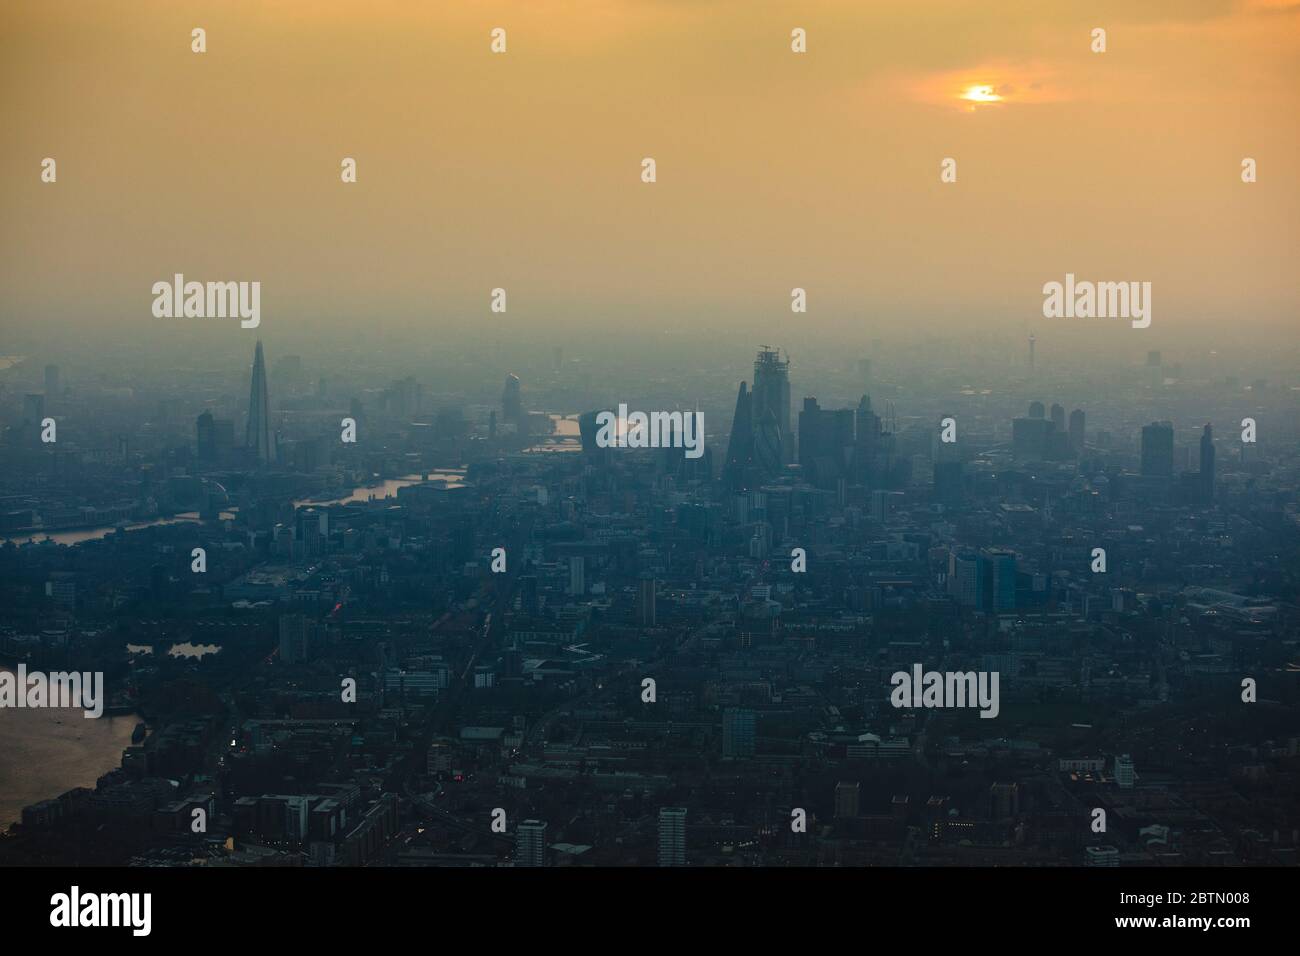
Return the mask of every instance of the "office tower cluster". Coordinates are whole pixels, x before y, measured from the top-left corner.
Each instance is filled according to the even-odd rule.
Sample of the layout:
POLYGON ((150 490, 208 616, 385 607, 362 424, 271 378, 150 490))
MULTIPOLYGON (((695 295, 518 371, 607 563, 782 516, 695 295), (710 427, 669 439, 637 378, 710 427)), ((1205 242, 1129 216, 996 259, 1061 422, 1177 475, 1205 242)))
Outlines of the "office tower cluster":
POLYGON ((731 488, 748 487, 751 483, 777 474, 794 459, 794 437, 791 431, 789 362, 768 346, 761 346, 754 364, 754 378, 752 390, 743 381, 739 388, 724 471, 725 479, 731 488))
POLYGON ((1058 403, 1051 405, 1050 416, 1042 401, 1030 402, 1027 416, 1014 419, 1012 423, 1012 444, 1015 457, 1023 461, 1041 460, 1050 461, 1062 461, 1080 456, 1085 451, 1085 413, 1077 408, 1067 417, 1064 407, 1058 403))
MULTIPOLYGON (((725 486, 734 491, 753 489, 773 480, 797 460, 801 478, 814 486, 833 490, 845 484, 888 487, 899 478, 894 472, 894 431, 883 428, 881 417, 873 412, 870 396, 864 394, 855 409, 823 409, 815 396, 806 397, 798 417, 797 445, 791 429, 789 363, 775 350, 763 345, 755 359, 753 388, 741 381, 738 391, 722 477, 725 486)), ((858 367, 864 381, 869 375, 870 361, 864 360, 858 367)))
POLYGON ((1142 427, 1140 445, 1140 476, 1154 484, 1168 488, 1187 504, 1206 504, 1212 502, 1215 496, 1216 455, 1212 424, 1205 423, 1198 440, 1199 466, 1195 472, 1186 466, 1180 471, 1176 466, 1181 451, 1181 461, 1185 464, 1188 458, 1186 445, 1176 449, 1174 425, 1168 421, 1158 421, 1142 427))

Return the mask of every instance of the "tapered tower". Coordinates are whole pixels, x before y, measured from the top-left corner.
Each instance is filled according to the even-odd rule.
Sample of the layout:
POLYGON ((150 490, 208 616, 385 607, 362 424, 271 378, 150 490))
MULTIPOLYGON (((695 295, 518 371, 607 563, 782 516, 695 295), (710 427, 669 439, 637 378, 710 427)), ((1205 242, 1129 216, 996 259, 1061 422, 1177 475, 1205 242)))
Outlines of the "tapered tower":
POLYGON ((270 427, 270 415, 267 378, 262 343, 259 339, 256 345, 251 381, 245 445, 254 460, 260 464, 270 463, 276 460, 275 448, 270 427))

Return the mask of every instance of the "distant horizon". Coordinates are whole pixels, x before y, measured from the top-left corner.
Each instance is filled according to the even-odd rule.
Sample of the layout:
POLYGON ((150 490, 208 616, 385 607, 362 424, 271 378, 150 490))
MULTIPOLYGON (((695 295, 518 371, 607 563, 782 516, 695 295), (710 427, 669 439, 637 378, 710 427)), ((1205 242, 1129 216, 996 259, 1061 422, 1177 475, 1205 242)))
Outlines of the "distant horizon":
MULTIPOLYGON (((251 361, 256 341, 264 342, 270 364, 286 353, 327 358, 362 356, 375 366, 451 362, 462 369, 465 355, 478 355, 483 364, 536 364, 550 368, 556 346, 570 365, 615 359, 621 364, 652 366, 684 356, 683 350, 712 359, 729 357, 742 367, 752 363, 752 352, 765 342, 790 356, 794 364, 870 360, 930 366, 937 371, 957 359, 978 369, 1027 367, 1029 333, 1034 335, 1038 370, 1082 371, 1095 361, 1104 369, 1144 365, 1149 352, 1160 352, 1166 366, 1181 364, 1189 370, 1214 361, 1236 369, 1233 375, 1260 368, 1287 375, 1291 383, 1300 385, 1300 338, 1281 328, 1274 339, 1256 324, 1249 335, 1232 331, 1173 334, 1113 327, 1112 335, 1096 336, 1063 319, 1059 325, 1045 321, 1033 328, 969 329, 921 337, 914 326, 896 327, 884 323, 857 334, 839 334, 819 328, 768 330, 655 329, 642 326, 620 328, 614 337, 550 328, 484 329, 471 324, 438 333, 409 329, 368 328, 363 336, 347 328, 286 329, 274 326, 228 333, 211 328, 131 338, 105 327, 89 330, 72 341, 51 330, 39 327, 0 337, 0 359, 19 357, 42 364, 58 359, 114 357, 118 361, 167 359, 181 366, 216 370, 251 361)), ((0 377, 13 372, 0 364, 0 377)))

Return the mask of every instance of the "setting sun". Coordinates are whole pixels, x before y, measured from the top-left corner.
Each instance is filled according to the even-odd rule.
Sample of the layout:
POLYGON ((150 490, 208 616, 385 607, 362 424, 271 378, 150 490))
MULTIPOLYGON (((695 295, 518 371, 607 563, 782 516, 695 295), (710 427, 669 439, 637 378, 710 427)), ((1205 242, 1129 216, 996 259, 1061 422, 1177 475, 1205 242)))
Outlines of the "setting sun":
POLYGON ((961 98, 969 101, 985 103, 998 102, 1002 100, 1002 96, 996 93, 991 85, 976 85, 968 87, 961 95, 961 98))

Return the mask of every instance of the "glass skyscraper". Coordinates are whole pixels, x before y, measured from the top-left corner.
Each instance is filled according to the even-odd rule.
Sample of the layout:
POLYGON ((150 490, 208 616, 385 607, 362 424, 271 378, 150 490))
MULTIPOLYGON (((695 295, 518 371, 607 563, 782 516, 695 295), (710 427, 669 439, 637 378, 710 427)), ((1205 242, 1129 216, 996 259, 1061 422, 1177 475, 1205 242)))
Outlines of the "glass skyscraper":
POLYGON ((256 345, 250 388, 249 408, 245 441, 246 447, 254 460, 260 464, 276 461, 275 447, 270 430, 270 416, 267 377, 262 343, 259 339, 256 345))

